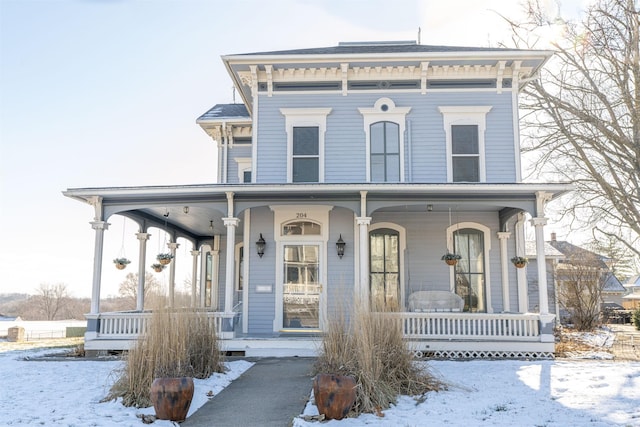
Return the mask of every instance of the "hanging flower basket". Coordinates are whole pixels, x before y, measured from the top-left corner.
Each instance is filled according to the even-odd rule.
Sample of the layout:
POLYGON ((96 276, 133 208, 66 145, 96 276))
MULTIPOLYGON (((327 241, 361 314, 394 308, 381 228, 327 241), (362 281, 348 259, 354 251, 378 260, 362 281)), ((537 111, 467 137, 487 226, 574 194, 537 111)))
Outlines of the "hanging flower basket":
POLYGON ((512 258, 511 257, 511 262, 518 268, 524 268, 527 264, 529 262, 528 258, 524 257, 516 256, 512 258))
POLYGON ((446 264, 450 266, 455 266, 460 259, 462 258, 460 255, 452 253, 446 252, 441 258, 441 260, 445 261, 446 264))
POLYGON ((117 258, 113 260, 113 261, 117 269, 121 270, 125 269, 127 265, 131 263, 131 261, 126 258, 117 258))
POLYGON ((163 271, 165 266, 161 264, 155 263, 157 264, 152 264, 151 267, 154 271, 159 273, 163 271))
POLYGON ((163 265, 168 265, 171 261, 173 259, 173 255, 169 253, 161 253, 156 256, 159 263, 163 265))

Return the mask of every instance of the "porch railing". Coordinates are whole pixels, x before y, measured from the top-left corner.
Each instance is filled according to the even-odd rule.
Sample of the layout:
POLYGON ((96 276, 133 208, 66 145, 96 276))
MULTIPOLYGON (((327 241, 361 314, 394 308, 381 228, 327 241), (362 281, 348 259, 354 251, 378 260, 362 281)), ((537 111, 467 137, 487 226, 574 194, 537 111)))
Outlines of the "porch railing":
POLYGON ((403 312, 385 314, 398 322, 406 339, 434 339, 473 340, 524 341, 536 341, 540 339, 539 318, 537 314, 502 314, 443 312, 403 312))
MULTIPOLYGON (((153 314, 148 311, 143 312, 114 312, 102 313, 98 316, 99 324, 98 337, 104 338, 121 339, 133 339, 138 337, 148 326, 149 320, 153 314)), ((223 339, 233 337, 233 330, 228 326, 232 324, 236 313, 227 313, 207 311, 202 311, 206 316, 209 323, 215 330, 218 337, 223 339)))

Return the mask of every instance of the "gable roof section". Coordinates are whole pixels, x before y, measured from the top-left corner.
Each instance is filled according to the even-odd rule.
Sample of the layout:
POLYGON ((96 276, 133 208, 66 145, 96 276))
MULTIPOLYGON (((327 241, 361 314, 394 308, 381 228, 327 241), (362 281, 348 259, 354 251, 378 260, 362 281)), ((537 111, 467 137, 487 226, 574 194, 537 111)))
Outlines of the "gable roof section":
POLYGON ((244 104, 217 104, 200 116, 196 121, 198 123, 204 121, 219 121, 243 119, 250 119, 249 114, 244 104))
POLYGON ((603 291, 606 292, 625 293, 626 289, 613 273, 608 273, 605 279, 605 282, 603 287, 603 291))
MULTIPOLYGON (((547 242, 545 242, 544 249, 545 254, 545 258, 549 259, 552 258, 558 258, 556 259, 564 258, 564 256, 561 252, 557 250, 547 242)), ((536 241, 525 241, 525 257, 530 258, 537 259, 536 246, 536 241)))
POLYGON ((238 55, 238 56, 279 55, 327 55, 354 54, 405 53, 436 53, 459 52, 495 52, 521 50, 519 49, 509 49, 503 48, 481 47, 446 46, 436 45, 424 45, 418 44, 414 41, 401 41, 397 42, 343 42, 338 44, 338 46, 328 47, 298 49, 274 51, 247 53, 238 55))
POLYGON ((577 261, 581 259, 597 259, 599 268, 608 269, 606 262, 610 260, 609 258, 598 254, 568 242, 567 241, 551 240, 549 244, 562 253, 566 258, 565 262, 570 263, 577 261))

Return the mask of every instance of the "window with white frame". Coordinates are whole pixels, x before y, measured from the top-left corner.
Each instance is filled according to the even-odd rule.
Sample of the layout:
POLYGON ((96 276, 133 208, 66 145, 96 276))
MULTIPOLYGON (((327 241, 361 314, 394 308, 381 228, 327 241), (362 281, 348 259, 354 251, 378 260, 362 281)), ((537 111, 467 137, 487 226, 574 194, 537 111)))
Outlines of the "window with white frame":
POLYGON ((372 108, 361 108, 357 110, 362 114, 366 139, 366 178, 367 182, 404 182, 404 140, 406 115, 410 112, 411 107, 396 107, 394 101, 385 97, 377 100, 372 108))
POLYGON ((331 108, 284 108, 279 110, 285 117, 285 121, 287 137, 287 182, 324 182, 324 141, 326 129, 326 116, 331 112, 331 108))
POLYGON ((493 108, 489 106, 449 106, 438 108, 442 114, 446 139, 447 167, 447 182, 486 182, 485 157, 485 142, 484 137, 486 126, 486 114, 493 108))
POLYGON ((370 161, 371 167, 371 182, 400 182, 400 155, 399 132, 399 125, 392 122, 385 121, 372 124, 370 129, 371 147, 370 161))
POLYGON ((251 158, 236 158, 238 177, 239 183, 251 183, 251 158))
POLYGON ((292 165, 292 182, 319 182, 319 127, 293 127, 293 141, 291 161, 292 165))

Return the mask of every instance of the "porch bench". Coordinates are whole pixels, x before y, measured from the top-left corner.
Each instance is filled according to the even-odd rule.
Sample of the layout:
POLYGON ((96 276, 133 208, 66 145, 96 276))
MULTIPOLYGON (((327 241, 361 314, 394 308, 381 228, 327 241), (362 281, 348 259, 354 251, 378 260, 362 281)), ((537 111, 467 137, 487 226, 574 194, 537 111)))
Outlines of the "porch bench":
POLYGON ((458 295, 452 292, 446 291, 418 291, 412 293, 409 297, 408 305, 411 312, 462 312, 464 307, 464 300, 458 295))

